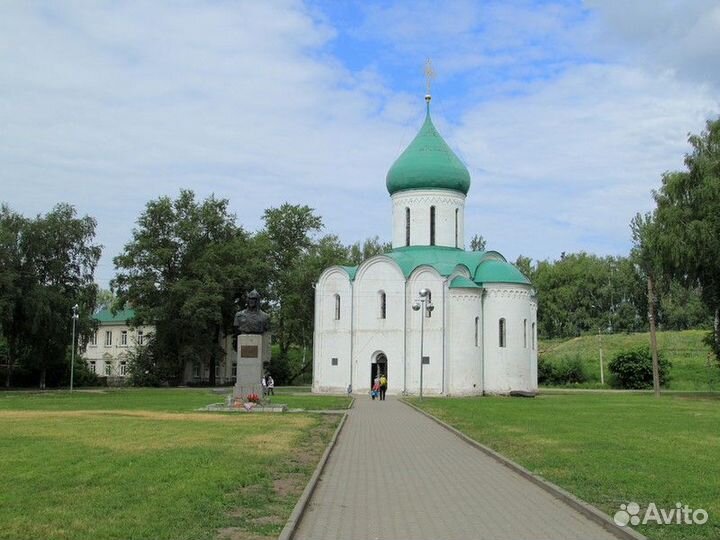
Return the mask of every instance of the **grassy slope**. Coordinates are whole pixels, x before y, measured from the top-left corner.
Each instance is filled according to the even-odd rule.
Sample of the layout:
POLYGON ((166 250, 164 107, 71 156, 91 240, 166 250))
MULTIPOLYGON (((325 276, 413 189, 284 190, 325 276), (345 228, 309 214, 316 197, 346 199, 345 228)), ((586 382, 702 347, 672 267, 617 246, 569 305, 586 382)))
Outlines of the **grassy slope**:
POLYGON ((16 393, 0 394, 0 455, 4 456, 0 476, 0 538, 102 539, 106 538, 199 539, 216 537, 219 529, 225 529, 236 538, 276 538, 337 424, 338 416, 282 415, 228 415, 192 412, 195 408, 217 400, 217 396, 206 390, 147 389, 91 393, 16 393))
POLYGON ((710 519, 705 526, 648 526, 638 528, 654 540, 720 539, 720 492, 717 487, 720 476, 720 403, 718 399, 665 396, 659 400, 641 394, 544 395, 533 400, 500 398, 427 399, 416 403, 469 435, 600 508, 611 516, 619 509, 619 504, 634 501, 645 507, 649 501, 669 510, 677 501, 708 511, 710 519))
MULTIPOLYGON (((700 330, 658 332, 658 345, 662 354, 672 362, 671 377, 667 388, 678 390, 720 390, 720 370, 712 360, 708 360, 709 348, 701 342, 707 332, 700 330)), ((539 353, 544 358, 552 362, 565 357, 579 356, 585 364, 592 381, 599 382, 599 349, 600 341, 597 335, 590 335, 566 340, 553 340, 541 341, 539 353)), ((607 363, 619 352, 636 347, 649 345, 649 333, 638 333, 636 334, 611 334, 602 336, 602 343, 606 381, 608 377, 607 363)))

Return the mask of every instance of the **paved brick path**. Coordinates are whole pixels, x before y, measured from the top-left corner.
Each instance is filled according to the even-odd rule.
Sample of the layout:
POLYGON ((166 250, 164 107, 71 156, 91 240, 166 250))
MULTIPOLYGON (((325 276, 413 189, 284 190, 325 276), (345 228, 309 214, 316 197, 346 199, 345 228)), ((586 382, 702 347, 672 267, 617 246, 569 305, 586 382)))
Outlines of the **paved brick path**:
POLYGON ((610 539, 614 536, 553 496, 453 435, 436 423, 393 398, 380 402, 362 396, 355 403, 294 538, 318 540, 326 539, 439 540, 466 539, 511 540, 610 539))

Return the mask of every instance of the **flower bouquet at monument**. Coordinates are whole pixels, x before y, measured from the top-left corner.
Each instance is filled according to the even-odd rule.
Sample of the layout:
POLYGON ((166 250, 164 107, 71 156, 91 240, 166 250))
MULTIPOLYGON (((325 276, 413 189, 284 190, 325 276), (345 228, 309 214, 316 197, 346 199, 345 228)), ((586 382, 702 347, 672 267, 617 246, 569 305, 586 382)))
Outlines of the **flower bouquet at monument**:
POLYGON ((258 404, 260 401, 260 396, 256 393, 251 393, 247 395, 246 400, 248 402, 255 403, 253 404, 258 404))

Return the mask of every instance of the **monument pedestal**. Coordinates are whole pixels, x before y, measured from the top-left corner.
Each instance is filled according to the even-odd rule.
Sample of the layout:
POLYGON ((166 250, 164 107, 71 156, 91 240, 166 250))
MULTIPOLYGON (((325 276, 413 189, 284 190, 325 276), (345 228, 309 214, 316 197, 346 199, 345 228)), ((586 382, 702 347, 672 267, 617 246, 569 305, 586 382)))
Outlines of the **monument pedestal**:
POLYGON ((249 394, 256 394, 261 398, 263 397, 261 380, 263 375, 264 363, 270 360, 270 333, 263 334, 239 334, 237 338, 237 368, 236 383, 233 392, 233 398, 238 397, 246 401, 249 394))

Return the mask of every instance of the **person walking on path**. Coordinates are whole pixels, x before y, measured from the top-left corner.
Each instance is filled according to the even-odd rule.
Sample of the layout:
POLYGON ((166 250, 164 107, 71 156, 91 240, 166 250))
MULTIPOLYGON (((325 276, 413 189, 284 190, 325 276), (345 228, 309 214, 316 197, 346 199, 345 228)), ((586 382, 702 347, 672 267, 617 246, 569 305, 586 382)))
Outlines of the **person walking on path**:
POLYGON ((267 389, 268 395, 274 395, 274 381, 271 375, 267 375, 267 389))
POLYGON ((380 387, 380 381, 379 377, 375 377, 373 385, 371 391, 371 397, 374 401, 376 397, 379 397, 380 387))
POLYGON ((380 385, 380 400, 385 400, 386 392, 388 383, 387 378, 385 374, 381 374, 379 381, 380 385))

